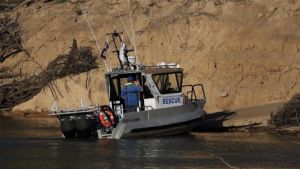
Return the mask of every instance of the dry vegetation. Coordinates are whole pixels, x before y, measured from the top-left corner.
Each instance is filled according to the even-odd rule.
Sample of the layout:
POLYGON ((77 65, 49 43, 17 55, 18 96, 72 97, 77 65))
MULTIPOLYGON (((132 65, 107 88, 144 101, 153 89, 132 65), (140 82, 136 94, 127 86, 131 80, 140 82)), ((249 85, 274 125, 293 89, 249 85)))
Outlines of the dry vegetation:
POLYGON ((58 93, 61 95, 59 88, 53 83, 54 80, 68 76, 82 73, 98 67, 97 66, 95 61, 97 59, 93 55, 91 48, 87 47, 78 48, 77 45, 76 40, 74 40, 71 50, 68 54, 58 56, 56 59, 50 62, 45 70, 41 72, 37 75, 31 76, 22 80, 12 82, 0 86, 0 110, 11 110, 15 106, 30 99, 36 95, 44 88, 48 86, 50 89, 54 98, 57 98, 58 93))
POLYGON ((279 133, 299 133, 300 135, 300 94, 296 94, 298 95, 294 95, 289 102, 284 105, 284 107, 271 117, 271 121, 270 121, 273 126, 273 127, 277 128, 279 133))
POLYGON ((10 57, 14 56, 20 52, 24 52, 27 53, 25 49, 22 46, 21 32, 20 27, 18 21, 19 15, 16 16, 18 17, 12 18, 7 15, 3 16, 5 17, 0 18, 0 63, 5 61, 8 57, 10 57))

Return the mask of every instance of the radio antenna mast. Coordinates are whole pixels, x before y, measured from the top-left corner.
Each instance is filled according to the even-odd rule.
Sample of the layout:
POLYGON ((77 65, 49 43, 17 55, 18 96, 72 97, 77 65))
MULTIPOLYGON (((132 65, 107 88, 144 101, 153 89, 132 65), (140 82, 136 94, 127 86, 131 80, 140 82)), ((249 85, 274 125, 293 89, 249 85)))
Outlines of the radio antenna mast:
POLYGON ((128 0, 128 7, 130 20, 131 24, 132 38, 134 49, 135 55, 139 63, 141 63, 141 61, 138 56, 138 51, 136 47, 135 37, 133 24, 132 15, 131 11, 130 0, 128 0))
MULTIPOLYGON (((96 45, 99 51, 99 53, 101 53, 101 49, 99 45, 99 43, 95 35, 90 23, 88 19, 87 14, 83 9, 81 4, 80 2, 78 3, 82 12, 85 17, 85 19, 90 30, 96 43, 96 45)), ((105 60, 106 59, 103 59, 106 69, 107 72, 109 72, 109 68, 105 60)))

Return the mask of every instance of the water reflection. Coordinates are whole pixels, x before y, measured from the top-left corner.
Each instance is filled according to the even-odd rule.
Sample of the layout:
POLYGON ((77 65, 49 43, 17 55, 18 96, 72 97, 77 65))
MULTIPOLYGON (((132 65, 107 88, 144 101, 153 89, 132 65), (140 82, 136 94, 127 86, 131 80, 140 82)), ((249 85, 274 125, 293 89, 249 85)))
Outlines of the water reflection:
POLYGON ((228 168, 221 160, 215 157, 220 157, 233 166, 244 168, 299 168, 300 164, 300 159, 299 144, 294 144, 295 140, 290 140, 263 132, 255 133, 208 133, 194 134, 190 136, 182 136, 158 138, 90 141, 84 140, 65 140, 61 138, 58 129, 48 128, 44 128, 40 126, 35 126, 31 121, 28 125, 26 121, 0 120, 0 157, 1 169, 9 169, 30 168, 34 169, 47 168, 67 169, 80 168, 136 168, 223 168, 228 168))

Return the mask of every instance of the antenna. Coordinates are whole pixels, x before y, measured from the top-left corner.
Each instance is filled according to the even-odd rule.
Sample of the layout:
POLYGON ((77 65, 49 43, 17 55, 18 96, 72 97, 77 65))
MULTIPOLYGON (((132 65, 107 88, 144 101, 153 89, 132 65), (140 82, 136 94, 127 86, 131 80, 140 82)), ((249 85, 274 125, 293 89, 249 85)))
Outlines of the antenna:
POLYGON ((123 32, 117 32, 115 29, 114 32, 110 33, 107 33, 107 36, 111 35, 112 41, 116 49, 111 52, 116 53, 117 58, 118 56, 119 63, 122 70, 124 67, 124 63, 128 68, 130 67, 127 53, 133 51, 135 50, 133 50, 127 49, 126 45, 123 40, 122 35, 123 37, 123 32), (117 40, 121 43, 120 49, 118 49, 117 40))
MULTIPOLYGON (((96 43, 97 47, 99 51, 99 53, 101 53, 101 49, 99 45, 98 40, 97 40, 93 30, 91 26, 86 13, 83 9, 81 3, 80 2, 78 3, 81 9, 81 10, 85 17, 85 19, 90 30, 96 43)), ((109 69, 105 60, 104 58, 103 61, 104 61, 107 72, 109 71, 109 69)))
POLYGON ((125 24, 118 10, 119 19, 120 19, 123 26, 126 32, 126 34, 127 34, 131 44, 133 45, 133 41, 131 37, 125 24))
MULTIPOLYGON (((135 43, 134 37, 135 36, 131 37, 129 32, 124 22, 124 21, 121 16, 119 10, 121 9, 117 7, 118 8, 117 12, 118 10, 118 16, 122 24, 129 39, 131 44, 133 45, 136 57, 139 63, 142 61, 139 59, 137 49, 135 43)), ((132 33, 134 36, 133 27, 132 19, 131 15, 131 11, 129 3, 129 2, 128 0, 129 12, 130 18, 132 25, 131 23, 132 33)))
POLYGON ((130 4, 130 0, 128 0, 129 15, 131 23, 131 27, 132 35, 133 43, 135 55, 139 63, 141 62, 141 61, 138 56, 137 51, 135 40, 135 36, 134 32, 133 23, 132 17, 130 4))

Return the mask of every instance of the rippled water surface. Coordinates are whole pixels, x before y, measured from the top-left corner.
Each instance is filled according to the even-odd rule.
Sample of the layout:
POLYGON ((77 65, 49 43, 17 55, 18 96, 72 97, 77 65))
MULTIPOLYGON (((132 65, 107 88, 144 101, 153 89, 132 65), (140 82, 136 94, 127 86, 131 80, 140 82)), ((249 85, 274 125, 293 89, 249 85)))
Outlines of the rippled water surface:
POLYGON ((192 135, 157 138, 138 139, 106 140, 91 141, 83 140, 63 140, 58 129, 49 127, 45 122, 34 123, 29 120, 15 120, 2 118, 0 121, 0 169, 18 169, 22 168, 31 169, 55 168, 60 169, 69 169, 80 168, 84 169, 93 168, 97 169, 104 168, 184 168, 292 168, 300 168, 300 143, 299 139, 295 138, 280 137, 263 132, 250 133, 246 132, 215 133, 193 133, 192 135))

